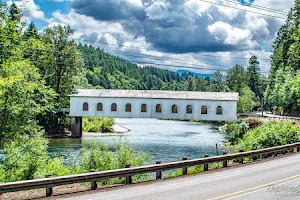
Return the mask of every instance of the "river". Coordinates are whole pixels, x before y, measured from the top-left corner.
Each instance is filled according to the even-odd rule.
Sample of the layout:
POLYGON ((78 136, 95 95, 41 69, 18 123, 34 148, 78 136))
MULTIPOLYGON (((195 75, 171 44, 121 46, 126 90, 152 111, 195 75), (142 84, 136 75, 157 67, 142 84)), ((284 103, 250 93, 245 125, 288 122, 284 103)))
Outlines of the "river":
POLYGON ((116 142, 122 139, 127 139, 136 151, 147 152, 153 157, 151 163, 154 163, 156 159, 163 162, 172 161, 177 161, 182 160, 183 157, 187 157, 190 159, 202 157, 205 154, 216 155, 216 143, 218 143, 220 154, 224 149, 223 142, 227 140, 226 135, 220 132, 216 126, 211 124, 205 123, 160 120, 156 119, 115 119, 116 123, 131 130, 127 133, 113 134, 103 134, 103 136, 97 137, 84 137, 81 139, 51 139, 48 151, 49 155, 60 155, 65 157, 67 163, 71 162, 78 152, 81 147, 85 147, 92 141, 103 142, 113 149, 116 142))

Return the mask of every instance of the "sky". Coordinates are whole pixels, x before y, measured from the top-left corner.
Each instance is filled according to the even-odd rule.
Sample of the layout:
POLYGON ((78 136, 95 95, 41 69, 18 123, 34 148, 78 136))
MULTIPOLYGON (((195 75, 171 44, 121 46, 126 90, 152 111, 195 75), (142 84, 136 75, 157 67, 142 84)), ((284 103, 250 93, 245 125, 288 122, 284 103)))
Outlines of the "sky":
POLYGON ((21 7, 24 21, 34 21, 40 30, 58 25, 70 25, 75 31, 73 38, 78 42, 89 44, 103 49, 110 53, 132 61, 138 61, 139 65, 152 64, 157 64, 156 66, 173 70, 186 69, 203 74, 212 73, 218 70, 225 71, 234 65, 239 64, 246 67, 250 57, 254 54, 258 57, 262 74, 267 74, 270 68, 270 63, 269 59, 272 51, 272 44, 279 29, 285 21, 287 13, 293 5, 294 0, 13 0, 7 0, 8 5, 14 2, 21 7))

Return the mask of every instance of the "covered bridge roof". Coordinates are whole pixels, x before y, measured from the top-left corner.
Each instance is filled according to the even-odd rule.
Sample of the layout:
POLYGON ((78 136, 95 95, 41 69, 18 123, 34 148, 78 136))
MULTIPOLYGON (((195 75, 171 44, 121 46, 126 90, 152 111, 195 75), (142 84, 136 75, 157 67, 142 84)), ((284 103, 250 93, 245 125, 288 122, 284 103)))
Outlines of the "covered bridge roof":
POLYGON ((238 93, 222 92, 205 92, 183 91, 176 91, 154 90, 116 90, 94 89, 74 89, 70 95, 72 97, 84 97, 107 98, 141 98, 164 99, 177 99, 200 100, 215 100, 234 101, 238 101, 238 93))

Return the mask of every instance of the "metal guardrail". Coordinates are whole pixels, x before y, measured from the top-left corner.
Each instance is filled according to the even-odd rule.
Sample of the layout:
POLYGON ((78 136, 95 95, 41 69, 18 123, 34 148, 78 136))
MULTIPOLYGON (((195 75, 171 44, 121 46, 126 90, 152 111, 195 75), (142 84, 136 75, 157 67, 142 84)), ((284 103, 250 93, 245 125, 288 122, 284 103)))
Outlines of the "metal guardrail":
POLYGON ((156 179, 161 179, 161 172, 165 170, 170 170, 175 169, 182 168, 183 175, 187 174, 187 168, 193 166, 204 165, 204 171, 208 171, 208 164, 211 163, 223 162, 223 167, 227 167, 228 160, 240 159, 240 163, 243 163, 243 158, 248 157, 252 157, 252 158, 256 156, 274 153, 276 155, 281 152, 286 153, 286 151, 294 152, 295 148, 297 152, 300 152, 300 142, 291 144, 275 147, 268 148, 246 152, 242 152, 234 154, 227 154, 220 156, 208 157, 197 159, 189 160, 185 159, 182 161, 163 163, 158 162, 158 164, 131 168, 128 164, 126 168, 113 170, 93 172, 81 174, 65 176, 57 177, 51 177, 39 179, 24 181, 4 183, 0 183, 0 194, 10 192, 20 191, 25 190, 42 188, 46 188, 46 196, 52 196, 53 186, 65 185, 74 183, 87 182, 91 182, 91 188, 96 190, 97 186, 97 181, 111 178, 120 177, 126 177, 126 184, 132 183, 131 176, 139 174, 156 172, 156 179))

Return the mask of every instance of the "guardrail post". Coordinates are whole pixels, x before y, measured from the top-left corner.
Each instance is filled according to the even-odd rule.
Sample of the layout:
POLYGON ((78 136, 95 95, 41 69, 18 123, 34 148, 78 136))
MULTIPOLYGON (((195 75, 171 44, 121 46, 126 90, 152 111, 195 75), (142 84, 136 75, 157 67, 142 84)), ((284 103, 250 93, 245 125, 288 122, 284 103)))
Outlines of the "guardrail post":
MULTIPOLYGON (((264 153, 263 155, 262 153, 262 158, 267 158, 268 157, 268 153, 264 153)), ((265 146, 262 148, 265 149, 269 147, 265 146)))
POLYGON ((287 150, 285 149, 281 151, 282 154, 286 154, 287 152, 287 150))
POLYGON ((298 146, 297 148, 297 152, 300 152, 300 147, 298 146))
MULTIPOLYGON (((161 171, 157 171, 156 174, 156 180, 163 178, 162 177, 162 172, 161 171)), ((156 161, 156 164, 161 164, 161 161, 156 161)))
MULTIPOLYGON (((186 175, 187 173, 187 167, 183 167, 182 170, 182 175, 186 175)), ((184 157, 183 160, 188 160, 188 158, 186 157, 184 157)))
MULTIPOLYGON (((223 162, 223 167, 228 167, 228 162, 229 161, 225 160, 223 162)), ((223 155, 227 155, 227 152, 223 151, 223 155)))
MULTIPOLYGON (((53 187, 50 185, 49 184, 46 188, 46 197, 52 196, 53 192, 53 187)), ((46 175, 45 178, 51 178, 51 175, 46 175)))
MULTIPOLYGON (((241 157, 239 163, 243 164, 244 159, 242 158, 244 157, 241 157)), ((238 151, 241 153, 245 151, 243 150, 238 151)))
MULTIPOLYGON (((91 181, 91 188, 92 190, 96 190, 97 188, 97 184, 96 180, 92 180, 94 181, 91 181)), ((91 172, 95 172, 97 171, 93 169, 91 170, 89 171, 91 172)))
MULTIPOLYGON (((204 171, 208 171, 208 163, 204 163, 204 171)), ((209 157, 209 155, 207 154, 205 154, 204 157, 209 157)))
POLYGON ((278 151, 276 151, 273 153, 273 154, 275 158, 278 154, 278 151))
MULTIPOLYGON (((255 156, 252 156, 252 159, 253 161, 257 160, 257 155, 253 155, 255 156)), ((251 150, 254 151, 258 149, 254 148, 251 150)))
MULTIPOLYGON (((132 184, 132 176, 126 176, 125 180, 126 178, 126 184, 132 184)), ((131 165, 125 165, 125 168, 130 168, 131 165)))

